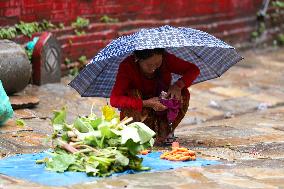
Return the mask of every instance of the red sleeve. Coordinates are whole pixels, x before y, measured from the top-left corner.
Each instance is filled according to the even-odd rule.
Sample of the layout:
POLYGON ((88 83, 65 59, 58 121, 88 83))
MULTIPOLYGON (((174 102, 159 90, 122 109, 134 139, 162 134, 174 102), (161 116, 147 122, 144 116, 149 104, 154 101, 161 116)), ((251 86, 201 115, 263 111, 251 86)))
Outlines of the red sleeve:
POLYGON ((181 79, 186 84, 184 85, 188 88, 192 83, 198 76, 200 73, 200 71, 198 67, 194 64, 183 60, 169 53, 166 53, 166 60, 169 71, 172 73, 178 74, 182 76, 181 79))
POLYGON ((133 73, 133 71, 131 65, 131 57, 127 58, 120 64, 113 89, 112 90, 110 98, 110 102, 111 106, 118 108, 127 108, 134 109, 140 111, 142 111, 142 100, 138 98, 127 96, 127 91, 128 93, 131 89, 131 82, 134 78, 129 78, 134 75, 129 73, 133 73))

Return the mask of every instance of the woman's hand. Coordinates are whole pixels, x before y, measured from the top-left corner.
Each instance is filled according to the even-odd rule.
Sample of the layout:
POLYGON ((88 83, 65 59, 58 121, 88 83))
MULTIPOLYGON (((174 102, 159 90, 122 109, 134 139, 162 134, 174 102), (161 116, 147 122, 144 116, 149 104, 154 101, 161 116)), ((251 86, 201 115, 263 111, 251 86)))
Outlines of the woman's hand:
POLYGON ((170 86, 169 89, 167 93, 167 98, 174 98, 178 100, 179 100, 183 99, 181 97, 181 90, 185 87, 185 83, 181 80, 178 80, 175 84, 170 86))
POLYGON ((167 93, 167 98, 174 98, 178 100, 181 100, 181 88, 180 88, 176 85, 171 85, 169 88, 168 92, 167 93))
POLYGON ((160 102, 158 97, 154 97, 146 100, 143 100, 143 106, 145 107, 149 107, 155 110, 156 111, 163 111, 167 109, 167 107, 165 106, 160 102))

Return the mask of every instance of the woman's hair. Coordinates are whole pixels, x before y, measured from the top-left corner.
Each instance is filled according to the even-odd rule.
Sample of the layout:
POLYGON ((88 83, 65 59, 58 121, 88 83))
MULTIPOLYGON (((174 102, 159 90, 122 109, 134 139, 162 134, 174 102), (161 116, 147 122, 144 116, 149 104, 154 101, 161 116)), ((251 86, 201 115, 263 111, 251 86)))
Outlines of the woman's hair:
POLYGON ((164 54, 165 50, 164 48, 157 48, 153 49, 149 49, 139 50, 135 50, 134 53, 135 57, 139 60, 142 60, 140 59, 144 60, 156 54, 164 54))

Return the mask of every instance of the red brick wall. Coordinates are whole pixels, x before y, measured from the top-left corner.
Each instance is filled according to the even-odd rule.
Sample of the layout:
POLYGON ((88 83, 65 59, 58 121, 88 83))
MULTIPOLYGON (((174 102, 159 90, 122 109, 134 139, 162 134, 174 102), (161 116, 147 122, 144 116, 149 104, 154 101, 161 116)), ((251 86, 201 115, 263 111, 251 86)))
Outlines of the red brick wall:
POLYGON ((75 20, 77 16, 82 16, 89 18, 93 21, 99 20, 97 19, 106 14, 117 18, 121 21, 134 20, 140 19, 144 20, 153 19, 171 19, 193 17, 197 18, 207 16, 215 16, 225 14, 229 20, 233 16, 245 16, 254 15, 260 6, 262 0, 182 0, 0 0, 0 26, 14 24, 22 20, 28 22, 44 19, 50 20, 53 22, 63 22, 67 24, 75 20))
MULTIPOLYGON (((256 30, 257 23, 257 19, 256 15, 261 6, 262 0, 0 0, 0 26, 12 25, 22 20, 26 22, 37 21, 44 19, 48 20, 54 23, 64 23, 67 25, 76 20, 77 16, 81 16, 90 19, 91 23, 86 30, 87 34, 82 36, 76 36, 72 28, 67 26, 64 30, 54 30, 52 31, 57 37, 63 49, 64 56, 74 60, 83 55, 88 57, 92 57, 112 39, 121 35, 130 33, 142 27, 152 27, 167 24, 178 26, 188 26, 206 31, 222 39, 231 44, 244 43, 250 40, 252 32, 256 30), (99 19, 104 15, 107 15, 111 17, 119 19, 119 23, 109 24, 100 23, 99 19)), ((15 41, 22 43, 28 40, 24 37, 18 37, 15 41)))

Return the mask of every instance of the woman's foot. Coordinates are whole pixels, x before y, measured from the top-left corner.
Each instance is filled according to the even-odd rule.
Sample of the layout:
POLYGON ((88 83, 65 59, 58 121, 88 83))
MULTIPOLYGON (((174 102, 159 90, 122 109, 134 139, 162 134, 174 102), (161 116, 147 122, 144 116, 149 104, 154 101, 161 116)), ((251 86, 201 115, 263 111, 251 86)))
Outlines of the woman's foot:
POLYGON ((160 146, 162 147, 171 146, 173 142, 176 142, 177 137, 175 137, 173 133, 171 134, 167 137, 166 138, 162 137, 160 137, 156 138, 154 146, 160 146))
POLYGON ((177 137, 174 136, 174 133, 172 133, 165 139, 164 143, 168 143, 170 145, 174 142, 176 142, 177 137))

